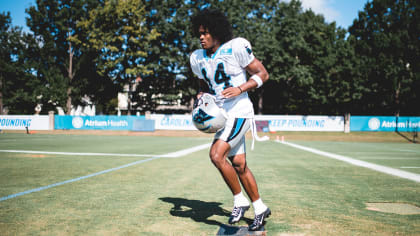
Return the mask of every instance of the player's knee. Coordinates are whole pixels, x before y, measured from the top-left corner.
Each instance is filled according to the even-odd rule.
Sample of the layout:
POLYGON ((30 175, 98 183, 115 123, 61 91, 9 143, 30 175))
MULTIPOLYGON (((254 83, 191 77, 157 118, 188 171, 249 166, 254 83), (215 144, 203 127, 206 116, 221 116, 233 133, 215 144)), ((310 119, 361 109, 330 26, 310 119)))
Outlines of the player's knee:
POLYGON ((240 175, 245 173, 247 168, 246 162, 242 162, 244 163, 233 163, 233 166, 238 174, 240 174, 240 175))
POLYGON ((217 167, 221 167, 224 163, 226 161, 224 157, 224 156, 216 152, 211 152, 210 154, 210 158, 213 164, 217 167))

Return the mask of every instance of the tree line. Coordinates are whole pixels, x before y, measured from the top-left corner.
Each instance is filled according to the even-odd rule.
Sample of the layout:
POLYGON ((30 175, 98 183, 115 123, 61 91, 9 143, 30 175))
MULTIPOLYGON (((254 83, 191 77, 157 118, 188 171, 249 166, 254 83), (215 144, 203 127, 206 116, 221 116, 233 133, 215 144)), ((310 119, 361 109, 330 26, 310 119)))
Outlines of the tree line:
MULTIPOLYGON (((136 89, 130 93, 131 109, 155 112, 162 101, 170 104, 177 100, 190 107, 197 92, 197 80, 189 68, 189 54, 200 47, 198 40, 192 36, 189 18, 199 10, 208 7, 218 8, 225 12, 233 25, 234 35, 246 38, 252 43, 253 51, 266 67, 271 79, 262 87, 249 93, 254 103, 256 113, 263 114, 342 115, 348 113, 355 115, 420 115, 420 15, 419 0, 369 0, 348 29, 337 26, 335 22, 327 22, 323 16, 302 8, 300 1, 252 0, 192 0, 188 1, 158 0, 36 0, 36 4, 26 9, 29 33, 11 24, 10 12, 0 12, 0 115, 6 108, 9 114, 33 114, 36 104, 42 104, 42 114, 61 106, 68 114, 72 107, 83 103, 87 98, 96 105, 97 113, 116 114, 117 93, 123 91, 125 86, 131 86, 136 89)), ((159 112, 184 113, 189 110, 168 110, 159 112)))

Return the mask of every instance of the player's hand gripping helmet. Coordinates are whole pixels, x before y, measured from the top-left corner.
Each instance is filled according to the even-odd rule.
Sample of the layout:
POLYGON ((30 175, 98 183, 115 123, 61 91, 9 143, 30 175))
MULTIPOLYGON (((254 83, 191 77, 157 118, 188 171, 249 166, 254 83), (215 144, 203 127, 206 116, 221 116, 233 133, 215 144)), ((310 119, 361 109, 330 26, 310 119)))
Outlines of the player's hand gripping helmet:
POLYGON ((194 104, 194 108, 192 112, 192 117, 193 123, 197 129, 203 132, 208 133, 214 133, 218 131, 223 128, 224 128, 227 117, 226 112, 216 104, 216 98, 208 93, 204 93, 194 104))

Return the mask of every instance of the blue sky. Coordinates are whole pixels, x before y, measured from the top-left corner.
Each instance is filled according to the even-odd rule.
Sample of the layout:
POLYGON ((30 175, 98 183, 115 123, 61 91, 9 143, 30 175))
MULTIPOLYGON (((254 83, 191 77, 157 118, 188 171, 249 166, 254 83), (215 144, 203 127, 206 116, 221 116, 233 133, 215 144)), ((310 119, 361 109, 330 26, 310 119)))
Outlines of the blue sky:
POLYGON ((15 26, 21 26, 25 28, 27 30, 25 17, 29 16, 25 13, 25 9, 30 7, 31 5, 35 5, 35 0, 0 0, 0 12, 5 12, 9 11, 12 19, 12 25, 15 26))
MULTIPOLYGON (((353 21, 358 15, 358 11, 362 11, 365 4, 370 0, 301 0, 302 6, 306 9, 311 9, 315 12, 319 14, 323 14, 327 22, 336 21, 338 26, 345 28, 349 27, 353 22, 353 21)), ((10 11, 12 19, 12 24, 15 26, 22 26, 27 31, 25 17, 29 16, 25 13, 25 9, 35 4, 35 0, 0 0, 0 12, 5 12, 10 11)), ((291 0, 281 0, 287 2, 291 0)))

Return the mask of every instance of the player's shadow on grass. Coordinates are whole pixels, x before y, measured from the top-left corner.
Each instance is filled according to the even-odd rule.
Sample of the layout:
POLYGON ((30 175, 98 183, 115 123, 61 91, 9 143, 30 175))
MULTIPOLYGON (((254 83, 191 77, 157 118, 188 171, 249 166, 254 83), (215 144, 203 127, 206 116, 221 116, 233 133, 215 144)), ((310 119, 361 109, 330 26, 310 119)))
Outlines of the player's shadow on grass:
MULTIPOLYGON (((162 197, 164 198, 159 198, 160 200, 168 203, 172 203, 174 206, 170 209, 169 213, 173 216, 190 218, 197 222, 202 222, 211 225, 216 225, 220 226, 220 225, 224 224, 215 220, 207 219, 214 215, 223 216, 227 217, 226 222, 231 213, 220 207, 223 203, 215 202, 206 202, 198 200, 192 200, 181 198, 162 197)), ((246 218, 242 218, 248 222, 253 220, 246 218)))

